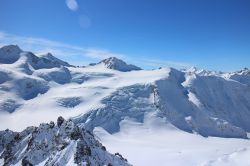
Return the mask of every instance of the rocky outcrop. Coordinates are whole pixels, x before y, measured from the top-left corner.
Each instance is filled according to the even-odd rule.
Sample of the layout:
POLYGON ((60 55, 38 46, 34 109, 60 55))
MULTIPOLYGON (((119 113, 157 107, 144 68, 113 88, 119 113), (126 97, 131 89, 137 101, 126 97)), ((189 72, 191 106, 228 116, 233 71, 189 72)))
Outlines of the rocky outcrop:
POLYGON ((1 131, 0 134, 0 159, 4 162, 1 164, 5 166, 12 165, 19 165, 30 166, 39 164, 48 166, 53 165, 92 165, 90 166, 109 165, 107 164, 123 166, 131 165, 121 156, 110 154, 102 144, 95 139, 92 133, 80 127, 75 125, 72 121, 68 121, 59 116, 56 126, 54 122, 40 124, 40 126, 36 127, 32 126, 27 128, 21 132, 14 132, 9 130, 1 131))

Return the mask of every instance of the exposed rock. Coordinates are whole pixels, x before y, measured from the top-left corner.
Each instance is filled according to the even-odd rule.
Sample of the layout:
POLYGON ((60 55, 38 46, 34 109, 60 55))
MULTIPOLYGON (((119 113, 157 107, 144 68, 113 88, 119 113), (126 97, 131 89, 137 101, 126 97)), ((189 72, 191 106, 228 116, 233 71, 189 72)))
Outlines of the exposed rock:
POLYGON ((127 161, 119 156, 110 154, 109 152, 103 150, 103 145, 95 139, 91 133, 86 131, 85 129, 75 125, 72 121, 67 121, 60 116, 58 119, 58 125, 55 127, 53 122, 40 124, 39 127, 27 127, 24 131, 20 132, 13 132, 9 130, 0 131, 0 152, 2 152, 0 159, 4 160, 3 166, 14 165, 20 163, 24 166, 31 166, 36 165, 42 163, 47 166, 54 165, 71 165, 75 164, 80 165, 108 165, 109 163, 113 165, 126 166, 130 165, 127 161))
POLYGON ((61 115, 59 118, 58 116, 57 122, 57 126, 60 127, 65 120, 61 115))

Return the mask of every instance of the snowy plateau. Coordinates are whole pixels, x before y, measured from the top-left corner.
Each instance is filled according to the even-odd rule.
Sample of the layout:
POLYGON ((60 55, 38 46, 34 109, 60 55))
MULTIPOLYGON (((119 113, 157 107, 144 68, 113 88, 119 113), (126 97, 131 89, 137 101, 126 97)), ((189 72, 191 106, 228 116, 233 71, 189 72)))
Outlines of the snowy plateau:
POLYGON ((117 58, 113 57, 82 67, 74 66, 55 57, 51 54, 36 55, 31 52, 24 51, 16 45, 10 45, 0 48, 0 131, 0 165, 59 165, 123 166, 127 165, 144 166, 184 166, 250 166, 250 143, 249 139, 250 125, 250 70, 246 68, 235 72, 219 72, 203 70, 194 68, 179 70, 172 68, 163 68, 152 70, 144 70, 134 65, 130 65, 117 58))

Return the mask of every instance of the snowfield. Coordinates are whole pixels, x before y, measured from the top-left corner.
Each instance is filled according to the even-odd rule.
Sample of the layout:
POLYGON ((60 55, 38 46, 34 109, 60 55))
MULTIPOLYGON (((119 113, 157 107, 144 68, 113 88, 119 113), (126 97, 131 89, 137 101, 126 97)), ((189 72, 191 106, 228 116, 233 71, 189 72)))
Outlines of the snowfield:
MULTIPOLYGON (((103 105, 101 102, 102 99, 114 92, 119 88, 129 86, 136 84, 144 84, 151 83, 168 75, 168 69, 164 69, 157 71, 141 71, 125 73, 113 70, 107 69, 101 64, 85 68, 79 68, 69 67, 68 70, 70 71, 72 79, 70 83, 59 84, 57 80, 63 80, 66 76, 62 74, 56 74, 57 81, 51 81, 50 76, 52 72, 59 70, 60 69, 41 69, 34 71, 32 77, 41 80, 42 75, 45 80, 50 80, 44 85, 44 89, 49 89, 45 94, 37 92, 32 96, 30 100, 24 100, 27 98, 18 98, 18 94, 7 92, 3 93, 9 97, 4 98, 16 98, 15 102, 22 103, 12 114, 6 113, 5 109, 0 110, 0 120, 4 123, 0 127, 2 130, 9 128, 17 131, 21 131, 26 127, 32 125, 38 125, 43 122, 55 121, 57 117, 62 115, 64 118, 74 117, 78 115, 83 114, 93 109, 102 107, 103 105), (72 105, 66 103, 74 103, 76 98, 78 99, 77 103, 72 105), (27 119, 27 117, 32 116, 32 119, 27 119), (132 75, 133 79, 129 79, 132 75), (19 123, 16 125, 17 119, 19 123), (38 78, 34 77, 38 75, 38 78), (35 98, 34 95, 38 95, 35 98)), ((9 85, 6 83, 0 85, 2 86, 9 85)), ((5 103, 6 99, 2 101, 5 103)), ((67 82, 69 76, 67 76, 67 82)))
POLYGON ((146 121, 142 124, 129 119, 125 119, 120 123, 121 131, 112 135, 102 128, 97 127, 93 130, 96 136, 103 144, 107 146, 112 153, 119 151, 125 158, 128 158, 130 163, 134 165, 143 166, 159 165, 164 166, 170 165, 173 166, 243 166, 249 166, 250 162, 249 154, 250 156, 250 141, 245 139, 226 138, 214 137, 208 137, 206 138, 196 134, 192 134, 179 130, 170 124, 166 125, 161 119, 154 118, 153 120, 151 116, 144 120, 146 121))
MULTIPOLYGON (((29 126, 37 126, 41 123, 48 123, 56 120, 60 116, 70 120, 75 126, 94 132, 96 137, 113 153, 119 152, 126 157, 131 164, 140 166, 155 165, 250 165, 248 157, 250 145, 247 135, 250 131, 250 70, 246 68, 240 71, 228 73, 200 70, 193 68, 185 70, 178 70, 171 68, 166 68, 154 70, 143 70, 136 66, 127 64, 121 60, 113 57, 104 60, 98 63, 83 67, 76 67, 56 58, 52 54, 38 55, 21 50, 18 46, 10 45, 0 48, 0 130, 9 129, 20 132, 24 130, 29 126)), ((57 153, 59 156, 52 156, 53 160, 67 158, 67 162, 74 160, 57 153)), ((75 143, 69 143, 67 154, 73 149, 75 143)), ((43 159, 39 165, 43 165, 48 160, 43 159)), ((5 161, 0 158, 0 163, 5 161)))

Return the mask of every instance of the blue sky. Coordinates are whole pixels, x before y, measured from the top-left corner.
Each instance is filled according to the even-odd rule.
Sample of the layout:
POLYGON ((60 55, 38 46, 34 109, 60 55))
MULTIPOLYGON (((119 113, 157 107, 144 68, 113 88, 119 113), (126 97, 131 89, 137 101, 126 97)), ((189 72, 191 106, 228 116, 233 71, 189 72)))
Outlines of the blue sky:
POLYGON ((244 67, 250 67, 250 0, 65 0, 0 0, 0 45, 9 44, 11 43, 20 45, 24 50, 31 50, 37 53, 47 52, 51 52, 60 58, 68 61, 74 64, 84 65, 90 62, 95 62, 109 56, 117 56, 127 61, 148 69, 163 66, 169 66, 180 68, 194 66, 211 70, 216 70, 229 71, 238 70, 244 67))

